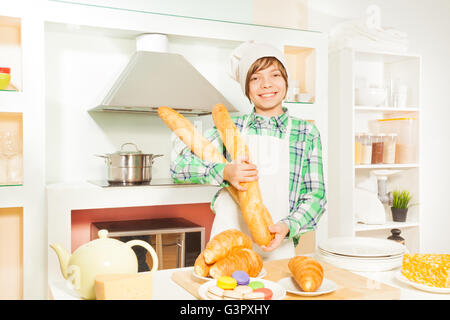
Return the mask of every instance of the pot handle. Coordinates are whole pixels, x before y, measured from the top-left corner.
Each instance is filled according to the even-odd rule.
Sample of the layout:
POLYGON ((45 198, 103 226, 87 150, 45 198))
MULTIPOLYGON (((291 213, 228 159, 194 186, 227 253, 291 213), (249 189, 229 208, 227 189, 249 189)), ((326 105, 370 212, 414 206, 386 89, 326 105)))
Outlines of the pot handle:
POLYGON ((140 240, 132 240, 125 243, 125 244, 129 246, 130 248, 136 245, 144 247, 150 254, 152 258, 153 263, 152 268, 150 271, 150 273, 154 273, 153 272, 158 270, 158 265, 159 263, 157 255, 155 251, 152 246, 148 243, 144 241, 140 240))
POLYGON ((121 145, 121 151, 123 151, 123 147, 126 145, 133 145, 135 148, 137 152, 141 152, 138 148, 136 144, 129 142, 127 143, 125 143, 121 145))
POLYGON ((152 166, 154 162, 154 160, 155 158, 163 156, 163 154, 159 154, 157 155, 152 155, 151 162, 152 166))
POLYGON ((105 155, 96 155, 98 154, 94 155, 95 156, 105 158, 107 159, 109 157, 105 155))

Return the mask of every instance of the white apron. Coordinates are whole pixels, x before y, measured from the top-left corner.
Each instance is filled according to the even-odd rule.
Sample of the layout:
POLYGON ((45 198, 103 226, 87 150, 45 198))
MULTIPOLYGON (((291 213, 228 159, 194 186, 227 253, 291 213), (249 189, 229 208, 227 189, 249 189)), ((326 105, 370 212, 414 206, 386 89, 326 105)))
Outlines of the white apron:
MULTIPOLYGON (((259 179, 258 180, 263 202, 271 215, 274 223, 289 215, 289 153, 289 138, 291 130, 291 119, 289 118, 287 130, 284 138, 282 139, 276 137, 259 135, 248 135, 247 130, 248 117, 243 126, 242 137, 245 141, 249 149, 249 161, 257 166, 259 179)), ((252 236, 244 220, 239 206, 238 206, 224 187, 220 192, 214 204, 214 209, 216 213, 211 232, 211 238, 217 234, 225 230, 234 228, 240 230, 250 236, 252 236)), ((292 240, 284 239, 278 248, 270 252, 265 252, 255 243, 252 249, 259 253, 264 261, 290 258, 295 256, 295 248, 292 240)))

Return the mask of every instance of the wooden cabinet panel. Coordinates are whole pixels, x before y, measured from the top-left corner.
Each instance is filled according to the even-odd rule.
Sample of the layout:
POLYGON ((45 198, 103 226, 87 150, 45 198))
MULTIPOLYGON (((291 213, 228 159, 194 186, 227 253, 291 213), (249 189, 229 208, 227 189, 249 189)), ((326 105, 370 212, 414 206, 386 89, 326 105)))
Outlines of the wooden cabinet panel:
POLYGON ((0 300, 9 299, 7 300, 18 299, 23 299, 23 208, 0 208, 0 300))

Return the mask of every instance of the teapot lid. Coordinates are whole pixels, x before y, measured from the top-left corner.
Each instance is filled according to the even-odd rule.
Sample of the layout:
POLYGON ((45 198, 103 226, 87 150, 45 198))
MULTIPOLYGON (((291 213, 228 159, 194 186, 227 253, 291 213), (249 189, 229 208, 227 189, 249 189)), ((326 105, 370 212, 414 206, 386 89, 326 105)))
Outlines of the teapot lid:
POLYGON ((98 236, 101 240, 102 239, 108 238, 108 230, 104 229, 102 229, 98 231, 98 236))

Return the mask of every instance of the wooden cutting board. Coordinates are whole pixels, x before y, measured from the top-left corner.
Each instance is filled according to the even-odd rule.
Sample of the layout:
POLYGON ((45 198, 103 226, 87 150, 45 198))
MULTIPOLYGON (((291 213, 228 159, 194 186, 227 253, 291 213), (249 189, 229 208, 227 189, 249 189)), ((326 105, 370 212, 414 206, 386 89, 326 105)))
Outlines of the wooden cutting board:
MULTIPOLYGON (((400 289, 367 278, 324 262, 320 262, 324 269, 324 277, 337 283, 337 290, 331 293, 313 297, 308 297, 295 295, 288 292, 284 300, 334 300, 375 300, 379 299, 388 300, 400 299, 400 289)), ((172 280, 198 299, 201 299, 198 293, 198 288, 208 280, 197 279, 193 274, 193 267, 192 269, 181 271, 177 271, 172 274, 172 280)), ((289 259, 264 262, 264 267, 268 274, 263 279, 276 282, 283 278, 292 276, 287 266, 289 259)))

